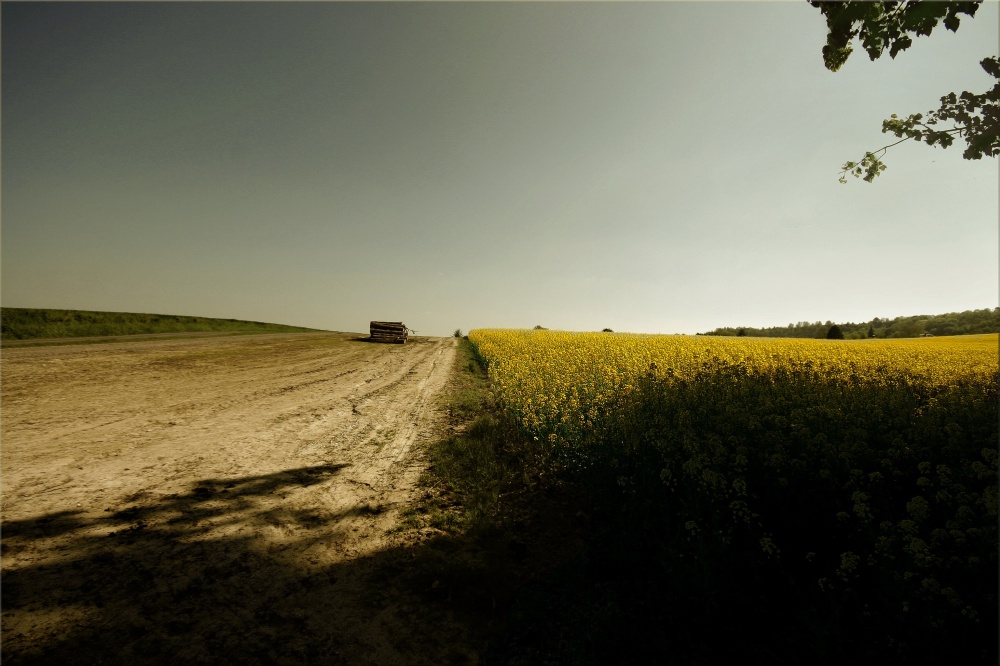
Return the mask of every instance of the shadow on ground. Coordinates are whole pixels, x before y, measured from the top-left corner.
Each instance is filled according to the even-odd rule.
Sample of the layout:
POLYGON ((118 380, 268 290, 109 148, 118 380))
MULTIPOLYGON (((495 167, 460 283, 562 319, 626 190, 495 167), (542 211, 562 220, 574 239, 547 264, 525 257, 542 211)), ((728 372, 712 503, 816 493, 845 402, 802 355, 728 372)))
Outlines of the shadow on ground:
MULTIPOLYGON (((5 565, 2 588, 4 664, 193 664, 474 663, 479 629, 488 627, 504 585, 501 574, 494 583, 472 559, 456 566, 457 542, 441 536, 333 566, 309 566, 307 549, 291 562, 279 544, 256 538, 213 538, 210 531, 229 520, 274 522, 254 500, 322 482, 339 473, 342 465, 326 465, 245 478, 200 480, 185 493, 157 499, 133 496, 128 507, 94 519, 78 511, 61 511, 30 520, 3 522, 2 542, 5 565)), ((283 512, 281 519, 309 529, 334 525, 340 516, 283 512)), ((323 538, 340 538, 334 531, 323 538)))

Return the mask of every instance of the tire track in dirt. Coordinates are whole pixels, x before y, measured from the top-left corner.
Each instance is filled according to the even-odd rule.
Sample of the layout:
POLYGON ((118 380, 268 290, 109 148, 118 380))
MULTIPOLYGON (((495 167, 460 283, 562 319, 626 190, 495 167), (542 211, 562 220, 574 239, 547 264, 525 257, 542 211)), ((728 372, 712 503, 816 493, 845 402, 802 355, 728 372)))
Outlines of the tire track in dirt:
POLYGON ((353 464, 348 474, 348 480, 356 486, 360 495, 353 498, 340 498, 328 505, 331 512, 345 515, 341 520, 342 529, 356 531, 357 525, 367 521, 371 512, 380 513, 387 510, 397 510, 410 498, 399 496, 401 488, 413 488, 424 466, 421 458, 409 455, 418 435, 418 430, 429 399, 441 389, 447 369, 442 364, 445 348, 436 348, 427 352, 399 371, 385 383, 352 400, 353 414, 365 416, 355 408, 363 402, 366 411, 377 409, 381 422, 377 426, 368 422, 354 445, 374 442, 377 450, 374 455, 353 464), (360 511, 344 510, 347 504, 351 504, 360 511))

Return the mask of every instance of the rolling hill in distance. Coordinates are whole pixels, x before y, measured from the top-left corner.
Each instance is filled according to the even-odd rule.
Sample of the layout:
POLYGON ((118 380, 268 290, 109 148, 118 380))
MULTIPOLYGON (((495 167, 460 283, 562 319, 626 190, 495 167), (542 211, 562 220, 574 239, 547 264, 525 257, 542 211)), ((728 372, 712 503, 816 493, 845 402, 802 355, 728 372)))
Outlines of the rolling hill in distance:
POLYGON ((157 314, 3 307, 0 311, 0 338, 4 341, 61 338, 200 332, 259 333, 311 332, 317 329, 243 320, 157 314))

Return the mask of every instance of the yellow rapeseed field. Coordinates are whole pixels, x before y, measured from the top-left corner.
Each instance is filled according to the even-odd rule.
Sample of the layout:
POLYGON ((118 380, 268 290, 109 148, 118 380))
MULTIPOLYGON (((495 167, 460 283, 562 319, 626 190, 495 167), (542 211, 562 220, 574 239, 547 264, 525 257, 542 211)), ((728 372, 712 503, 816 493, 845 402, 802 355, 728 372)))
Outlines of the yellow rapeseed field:
POLYGON ((652 374, 659 378, 691 379, 699 372, 722 368, 736 369, 749 374, 806 373, 820 380, 856 382, 900 382, 930 387, 963 381, 996 382, 1000 341, 997 334, 907 339, 831 340, 592 333, 510 329, 476 329, 468 335, 487 365, 498 403, 511 412, 531 434, 554 441, 568 438, 591 426, 609 401, 627 395, 642 376, 652 374))

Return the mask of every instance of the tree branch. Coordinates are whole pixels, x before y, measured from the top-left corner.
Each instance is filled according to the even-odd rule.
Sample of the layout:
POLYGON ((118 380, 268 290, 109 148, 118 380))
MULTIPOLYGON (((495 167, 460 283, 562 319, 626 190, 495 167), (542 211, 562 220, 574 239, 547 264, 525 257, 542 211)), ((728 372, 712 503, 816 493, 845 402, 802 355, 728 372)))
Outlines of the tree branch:
POLYGON ((970 129, 964 126, 956 127, 945 130, 937 130, 911 117, 906 127, 901 127, 892 124, 893 120, 885 120, 883 132, 892 131, 898 136, 906 134, 904 138, 875 150, 866 152, 864 157, 858 162, 846 162, 839 175, 839 183, 847 183, 846 175, 849 173, 859 179, 864 173, 863 180, 870 183, 887 168, 881 158, 888 149, 906 141, 913 139, 920 141, 923 137, 929 145, 940 144, 944 149, 952 144, 951 134, 961 136, 970 129), (924 129, 913 130, 914 125, 924 129))

